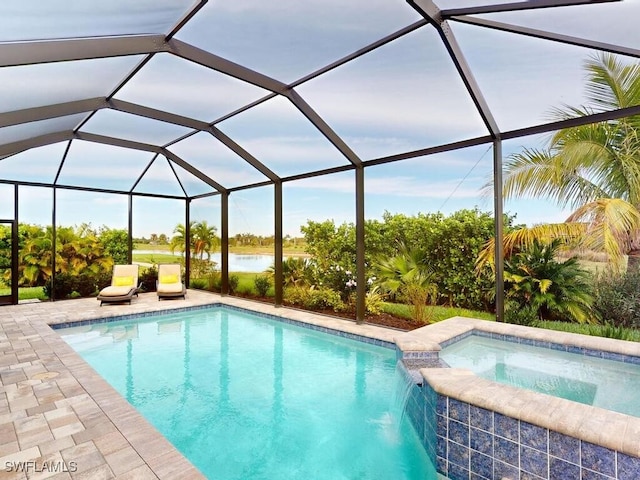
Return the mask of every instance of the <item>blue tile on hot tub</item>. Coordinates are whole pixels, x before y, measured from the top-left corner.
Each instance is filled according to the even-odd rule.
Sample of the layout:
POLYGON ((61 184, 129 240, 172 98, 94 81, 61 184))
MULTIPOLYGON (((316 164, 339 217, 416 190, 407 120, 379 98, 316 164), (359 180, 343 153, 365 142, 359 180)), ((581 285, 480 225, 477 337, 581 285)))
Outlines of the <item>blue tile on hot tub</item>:
POLYGON ((453 463, 468 469, 469 459, 469 448, 456 443, 456 442, 449 441, 447 444, 447 458, 450 468, 453 463))
POLYGON ((547 476, 543 477, 538 476, 527 472, 521 471, 520 478, 520 480, 548 480, 547 476))
POLYGON ((472 426, 486 431, 492 433, 494 430, 493 426, 494 422, 493 415, 494 417, 494 412, 477 406, 471 405, 470 408, 470 425, 472 426))
POLYGON ((447 441, 445 437, 438 435, 437 438, 436 452, 438 456, 445 457, 446 459, 447 455, 447 441))
POLYGON ((470 447, 471 449, 482 453, 488 455, 493 456, 493 444, 494 436, 489 433, 479 429, 471 427, 470 432, 470 447))
POLYGON ((548 450, 548 430, 544 428, 522 421, 520 423, 520 443, 529 447, 531 447, 546 453, 548 450))
POLYGON ((614 478, 588 469, 582 468, 581 471, 581 480, 615 480, 614 478))
POLYGON ((519 471, 517 467, 505 463, 497 460, 494 460, 494 472, 493 479, 519 479, 519 471))
POLYGON ((471 472, 485 478, 492 478, 492 476, 494 461, 492 457, 475 451, 471 451, 470 456, 470 468, 471 472))
POLYGON ((615 475, 615 452, 604 447, 583 441, 581 444, 581 467, 612 477, 615 475))
POLYGON ((469 404, 452 398, 449 398, 449 417, 454 419, 462 423, 467 424, 469 423, 469 404))
POLYGON ((455 442, 465 446, 469 446, 469 426, 460 422, 450 419, 448 422, 448 435, 449 439, 455 442))
POLYGON ((548 455, 536 449, 521 445, 520 448, 520 468, 524 471, 538 476, 544 478, 548 476, 548 455))
POLYGON ((442 396, 443 395, 438 395, 438 397, 436 405, 436 412, 440 415, 442 415, 447 416, 448 412, 448 397, 442 396))
POLYGON ((554 431, 549 431, 549 453, 554 456, 566 461, 576 464, 580 464, 580 440, 554 431))
POLYGON ((455 480, 470 480, 470 475, 469 470, 458 465, 449 463, 448 478, 455 480))
POLYGON ((501 414, 496 412, 494 415, 494 433, 502 437, 518 442, 519 440, 519 435, 518 420, 501 414))
POLYGON ((580 479, 580 468, 579 466, 554 457, 550 455, 549 476, 549 480, 557 480, 580 479))
POLYGON ((438 434, 444 436, 448 436, 448 428, 447 424, 448 422, 447 418, 441 415, 437 415, 436 430, 438 434))
POLYGON ((494 457, 498 460, 515 466, 519 466, 519 451, 518 444, 509 440, 499 437, 495 437, 494 444, 494 457))
POLYGON ((638 458, 629 456, 618 451, 617 456, 617 476, 618 480, 636 480, 640 479, 640 459, 638 458))

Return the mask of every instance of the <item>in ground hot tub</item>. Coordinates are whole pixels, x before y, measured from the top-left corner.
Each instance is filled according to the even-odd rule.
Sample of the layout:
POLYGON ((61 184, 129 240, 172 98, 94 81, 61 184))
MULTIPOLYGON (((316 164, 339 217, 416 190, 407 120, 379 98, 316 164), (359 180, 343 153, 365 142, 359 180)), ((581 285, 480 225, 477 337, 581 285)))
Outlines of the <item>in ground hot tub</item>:
POLYGON ((416 366, 423 357, 425 368, 419 368, 420 387, 424 428, 437 438, 435 460, 439 472, 453 479, 566 479, 595 478, 602 480, 637 480, 640 476, 640 433, 638 373, 640 362, 640 344, 616 340, 464 318, 454 318, 399 335, 396 340, 398 356, 416 366))

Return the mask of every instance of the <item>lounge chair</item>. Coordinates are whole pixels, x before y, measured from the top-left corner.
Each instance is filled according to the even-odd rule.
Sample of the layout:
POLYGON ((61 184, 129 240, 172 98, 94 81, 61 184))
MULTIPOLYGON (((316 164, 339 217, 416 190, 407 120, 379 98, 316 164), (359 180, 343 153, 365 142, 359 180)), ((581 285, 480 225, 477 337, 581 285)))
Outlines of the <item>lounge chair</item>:
POLYGON ((137 296, 139 284, 138 273, 139 268, 138 265, 114 265, 113 270, 111 285, 101 290, 96 300, 101 301, 100 306, 104 303, 119 303, 128 301, 130 305, 133 295, 137 296))
POLYGON ((181 278, 181 264, 158 264, 158 274, 157 289, 158 300, 165 298, 181 297, 184 299, 186 295, 186 289, 181 278))

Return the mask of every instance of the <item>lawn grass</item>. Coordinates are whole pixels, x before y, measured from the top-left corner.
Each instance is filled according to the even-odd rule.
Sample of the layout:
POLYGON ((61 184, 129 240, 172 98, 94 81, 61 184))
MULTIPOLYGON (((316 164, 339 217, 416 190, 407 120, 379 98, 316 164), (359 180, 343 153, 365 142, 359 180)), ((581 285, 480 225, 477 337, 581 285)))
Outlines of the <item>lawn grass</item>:
POLYGON ((133 253, 132 258, 133 262, 145 264, 173 263, 179 262, 182 258, 180 257, 169 254, 156 253, 150 254, 139 254, 133 253))
MULTIPOLYGON (((44 294, 43 287, 20 287, 18 290, 18 296, 19 300, 23 300, 38 299, 42 301, 48 300, 48 297, 44 294)), ((0 296, 11 295, 11 292, 10 288, 0 288, 0 296)))
POLYGON ((163 251, 170 252, 170 246, 167 244, 159 245, 161 244, 142 244, 137 243, 133 244, 133 251, 140 250, 144 250, 163 251))
POLYGON ((616 327, 611 325, 589 324, 582 324, 554 321, 541 321, 536 323, 535 327, 559 331, 611 338, 640 342, 640 330, 621 327, 616 327))
MULTIPOLYGON (((229 252, 237 254, 255 254, 274 255, 274 245, 268 246, 235 246, 229 247, 229 252)), ((290 245, 283 248, 283 254, 286 256, 309 256, 305 251, 305 245, 303 244, 294 246, 290 245)), ((137 250, 150 250, 170 253, 170 249, 169 245, 134 244, 133 248, 134 252, 137 250)), ((219 252, 220 250, 216 248, 215 252, 219 252)))
POLYGON ((239 293, 243 293, 257 295, 256 288, 255 290, 254 280, 256 276, 260 275, 259 273, 239 272, 230 272, 230 276, 235 274, 239 279, 238 286, 236 290, 239 293))
MULTIPOLYGON (((429 306, 428 309, 430 317, 430 322, 436 322, 456 316, 467 317, 495 321, 495 315, 491 313, 460 308, 439 306, 429 306)), ((412 318, 411 309, 409 305, 387 302, 383 302, 383 312, 399 317, 410 319, 412 318)))
POLYGON ((585 270, 593 275, 600 274, 607 271, 610 267, 609 263, 586 260, 578 260, 578 264, 585 270))

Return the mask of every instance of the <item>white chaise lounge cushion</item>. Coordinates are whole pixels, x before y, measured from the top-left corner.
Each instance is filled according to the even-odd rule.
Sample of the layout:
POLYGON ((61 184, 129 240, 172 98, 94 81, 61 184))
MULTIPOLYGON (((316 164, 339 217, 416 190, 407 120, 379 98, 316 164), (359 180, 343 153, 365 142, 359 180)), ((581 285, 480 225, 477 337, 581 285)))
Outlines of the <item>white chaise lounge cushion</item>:
POLYGON ((166 294, 179 293, 183 292, 183 285, 180 281, 175 283, 158 283, 157 290, 158 294, 166 294))
POLYGON ((131 286, 108 286, 100 291, 100 297, 112 297, 125 296, 135 287, 131 286))

